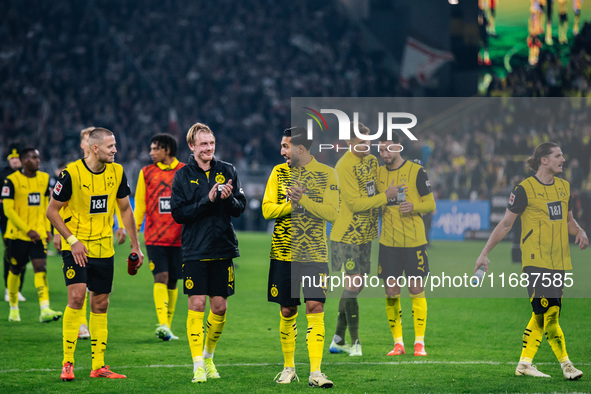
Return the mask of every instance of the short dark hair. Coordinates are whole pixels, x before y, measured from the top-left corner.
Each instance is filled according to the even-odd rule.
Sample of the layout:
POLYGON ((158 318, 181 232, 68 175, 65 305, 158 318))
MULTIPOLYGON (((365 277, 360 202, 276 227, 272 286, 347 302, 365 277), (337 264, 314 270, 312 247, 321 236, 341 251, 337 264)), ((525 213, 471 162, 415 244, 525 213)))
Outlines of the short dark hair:
POLYGON ((21 149, 20 155, 20 159, 22 160, 26 158, 31 152, 33 152, 37 151, 37 149, 32 147, 29 147, 22 150, 21 149))
POLYGON ((106 136, 110 136, 114 135, 113 132, 105 128, 99 127, 95 127, 89 134, 89 145, 92 149, 92 145, 97 143, 97 139, 98 140, 102 141, 106 136))
POLYGON ((534 154, 526 160, 527 165, 533 170, 537 171, 541 163, 541 158, 548 156, 551 152, 553 148, 557 148, 560 146, 553 142, 543 142, 535 148, 534 154))
POLYGON ((283 131, 283 136, 286 137, 292 137, 292 134, 298 134, 303 131, 304 133, 305 131, 305 129, 301 127, 297 127, 297 126, 295 127, 291 127, 284 130, 283 131))
POLYGON ((387 137, 387 133, 383 135, 380 139, 380 142, 384 142, 384 143, 388 142, 392 142, 395 144, 400 144, 400 136, 397 132, 393 131, 392 132, 391 138, 389 138, 387 137))
POLYGON ((296 145, 303 145, 306 150, 310 150, 312 144, 312 140, 307 139, 307 132, 305 128, 301 127, 293 127, 285 131, 290 130, 291 142, 292 146, 296 145))
POLYGON ((170 134, 166 133, 161 133, 153 136, 149 144, 155 143, 159 147, 163 149, 168 149, 170 156, 176 156, 178 148, 176 139, 170 134))

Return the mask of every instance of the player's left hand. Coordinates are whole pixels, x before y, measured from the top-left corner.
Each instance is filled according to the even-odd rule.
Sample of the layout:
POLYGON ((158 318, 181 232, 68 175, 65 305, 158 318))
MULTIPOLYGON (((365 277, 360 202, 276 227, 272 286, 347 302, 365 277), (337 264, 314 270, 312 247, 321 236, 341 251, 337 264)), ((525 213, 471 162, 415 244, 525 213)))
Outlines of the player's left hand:
POLYGON ((404 214, 412 212, 414 208, 414 204, 408 201, 403 201, 405 202, 400 203, 399 208, 400 213, 402 213, 404 214))
POLYGON ((124 243, 126 239, 126 233, 125 229, 124 229, 120 227, 120 228, 117 229, 116 234, 117 244, 120 245, 124 243))
POLYGON ((31 239, 32 242, 36 243, 36 242, 41 240, 41 237, 39 233, 38 233, 34 230, 30 230, 27 232, 27 236, 31 239))
POLYGON ((139 258, 138 263, 136 266, 136 272, 143 264, 144 256, 140 249, 138 248, 132 247, 131 249, 131 253, 135 253, 137 254, 139 258))
POLYGON ((49 244, 52 240, 53 236, 51 232, 52 231, 47 231, 46 243, 49 244))
POLYGON ((222 188, 220 196, 222 200, 227 199, 232 193, 233 188, 232 183, 232 179, 229 179, 227 183, 222 186, 222 188))
POLYGON ((578 245, 580 250, 582 250, 586 249, 589 244, 589 240, 584 229, 580 229, 575 238, 575 244, 577 244, 578 245))
POLYGON ((292 203, 297 205, 303 196, 306 190, 301 184, 299 181, 294 179, 293 181, 295 182, 297 186, 295 187, 293 186, 288 189, 288 194, 290 199, 292 203))

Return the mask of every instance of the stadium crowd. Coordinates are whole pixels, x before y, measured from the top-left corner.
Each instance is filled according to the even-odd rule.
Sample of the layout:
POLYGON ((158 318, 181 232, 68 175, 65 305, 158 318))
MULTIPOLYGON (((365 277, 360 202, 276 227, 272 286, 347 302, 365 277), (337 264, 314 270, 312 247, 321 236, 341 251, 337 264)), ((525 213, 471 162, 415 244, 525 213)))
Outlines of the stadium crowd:
MULTIPOLYGON (((394 96, 403 94, 395 76, 383 66, 384 53, 368 50, 357 27, 341 16, 336 2, 262 2, 253 0, 185 3, 178 0, 114 1, 109 0, 41 3, 28 1, 1 3, 0 10, 5 17, 0 30, 0 84, 2 111, 0 140, 4 158, 11 143, 39 147, 47 172, 79 157, 78 132, 89 125, 100 125, 115 131, 118 143, 117 161, 124 164, 133 186, 141 167, 149 162, 149 137, 158 132, 170 132, 182 142, 186 129, 198 119, 209 124, 220 142, 217 154, 236 163, 248 182, 248 172, 268 173, 277 159, 276 132, 290 126, 290 98, 300 96, 394 96)), ((425 133, 419 144, 408 146, 408 158, 422 159, 430 175, 437 198, 487 198, 496 193, 504 193, 526 175, 523 160, 542 139, 559 140, 568 160, 567 178, 572 180, 574 190, 589 190, 591 135, 587 111, 575 108, 550 125, 542 112, 526 119, 538 119, 534 125, 520 125, 518 112, 496 118, 478 114, 443 133, 425 133)), ((591 85, 589 51, 584 40, 590 30, 588 24, 582 29, 577 51, 565 67, 551 54, 543 54, 536 69, 515 69, 504 88, 493 80, 491 92, 498 88, 513 96, 566 95, 587 95, 591 85)), ((179 158, 185 161, 188 152, 182 143, 179 158)))

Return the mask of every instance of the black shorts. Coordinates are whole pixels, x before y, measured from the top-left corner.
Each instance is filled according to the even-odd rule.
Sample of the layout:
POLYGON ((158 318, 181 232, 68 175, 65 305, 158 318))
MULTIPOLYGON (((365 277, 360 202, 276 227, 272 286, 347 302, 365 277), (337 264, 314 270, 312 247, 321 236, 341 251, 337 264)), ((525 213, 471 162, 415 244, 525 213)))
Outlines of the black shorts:
POLYGON ((224 260, 202 261, 204 260, 188 261, 183 263, 182 270, 184 281, 184 294, 190 295, 195 295, 220 296, 226 298, 234 294, 235 290, 234 266, 232 259, 222 259, 224 260))
POLYGON ((391 247, 380 244, 379 247, 378 272, 378 277, 384 279, 390 277, 394 277, 398 278, 404 274, 408 277, 413 276, 418 276, 425 277, 429 272, 428 256, 426 250, 426 245, 411 248, 391 247))
POLYGON ((111 293, 114 271, 114 257, 104 258, 89 258, 84 268, 75 263, 72 253, 68 250, 62 252, 63 265, 62 269, 64 274, 66 286, 78 283, 85 283, 90 291, 100 294, 106 294, 111 293))
POLYGON ((272 259, 270 265, 268 284, 268 301, 277 303, 284 307, 300 305, 300 288, 302 288, 305 301, 316 301, 324 303, 326 298, 327 283, 329 271, 327 263, 306 263, 283 261, 272 259))
POLYGON ((46 259, 46 252, 47 250, 42 241, 34 242, 30 241, 7 239, 7 259, 12 263, 10 264, 20 268, 25 265, 31 259, 46 259))
POLYGON ((343 243, 344 242, 331 241, 331 264, 332 272, 340 272, 343 266, 345 267, 345 273, 348 275, 365 274, 369 274, 370 270, 371 242, 359 245, 343 243))
POLYGON ((555 306, 561 307, 561 302, 565 277, 563 270, 554 270, 529 266, 523 267, 523 273, 528 274, 528 293, 534 314, 544 314, 550 307, 555 306))
POLYGON ((162 272, 168 272, 170 279, 177 280, 182 278, 182 247, 146 245, 146 248, 149 261, 149 267, 153 274, 155 275, 162 272))

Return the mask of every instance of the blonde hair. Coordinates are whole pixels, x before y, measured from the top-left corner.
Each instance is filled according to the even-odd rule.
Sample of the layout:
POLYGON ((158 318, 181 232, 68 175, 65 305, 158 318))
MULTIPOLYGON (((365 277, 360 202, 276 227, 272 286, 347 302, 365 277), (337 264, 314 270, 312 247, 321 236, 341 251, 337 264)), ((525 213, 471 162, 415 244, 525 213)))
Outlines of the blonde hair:
POLYGON ((196 138, 199 133, 206 133, 210 134, 214 137, 214 141, 215 141, 215 137, 213 132, 211 130, 206 124, 200 123, 195 123, 188 131, 186 136, 186 140, 188 144, 194 144, 196 138))
POLYGON ((84 129, 81 130, 80 135, 80 141, 84 141, 83 140, 85 136, 89 136, 92 131, 96 129, 96 127, 92 126, 93 127, 88 127, 84 129))

